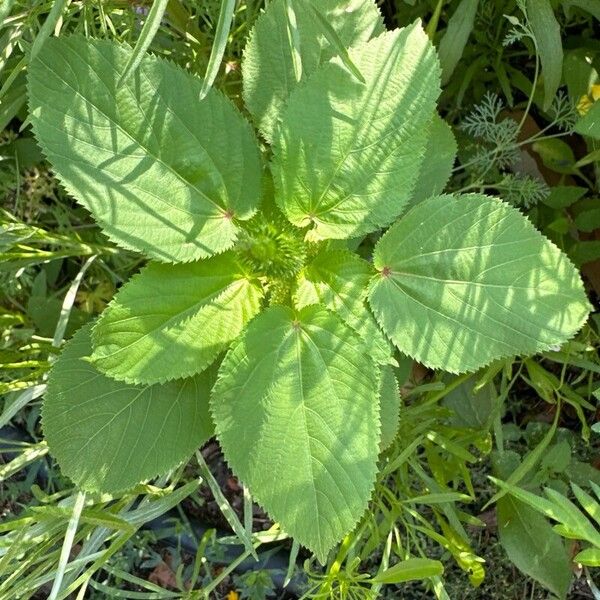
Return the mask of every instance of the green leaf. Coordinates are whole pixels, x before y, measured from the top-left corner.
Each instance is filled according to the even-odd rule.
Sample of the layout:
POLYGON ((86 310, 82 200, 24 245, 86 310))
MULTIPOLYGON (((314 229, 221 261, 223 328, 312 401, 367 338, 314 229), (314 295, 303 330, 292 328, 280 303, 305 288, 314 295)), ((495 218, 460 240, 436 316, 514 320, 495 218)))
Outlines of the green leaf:
POLYGON ((595 101, 589 109, 576 123, 574 129, 579 134, 596 139, 600 139, 600 102, 595 101))
POLYGON ((55 0, 52 4, 50 11, 46 17, 41 28, 36 34, 29 53, 29 60, 33 61, 45 45, 48 39, 51 35, 62 18, 64 12, 68 4, 68 0, 55 0))
POLYGON ((477 194, 460 196, 445 195, 432 198, 416 206, 381 238, 374 252, 374 265, 379 271, 370 288, 369 302, 380 325, 400 350, 428 366, 454 372, 473 371, 496 359, 517 354, 530 354, 548 349, 571 338, 584 323, 590 309, 579 274, 564 254, 545 238, 515 209, 497 199, 477 194))
POLYGON ((470 34, 473 28, 474 21, 478 6, 480 0, 462 0, 448 21, 448 26, 439 46, 439 53, 442 70, 442 85, 448 83, 462 55, 470 34))
POLYGON ((545 167, 555 172, 563 174, 572 174, 578 171, 575 166, 576 159, 572 149, 566 142, 560 139, 552 138, 538 140, 532 144, 532 148, 540 157, 545 167))
POLYGON ((579 231, 592 232, 596 229, 600 228, 600 198, 589 198, 579 202, 574 211, 574 223, 579 231))
POLYGON ((543 110, 548 110, 553 101, 561 81, 563 64, 563 53, 560 27, 556 19, 550 0, 526 0, 527 17, 536 41, 537 49, 542 67, 544 94, 543 110))
POLYGON ((378 9, 372 0, 359 0, 350 4, 336 0, 288 0, 296 18, 297 45, 289 44, 286 33, 288 26, 286 0, 272 0, 263 14, 258 18, 247 43, 242 64, 244 100, 248 109, 267 140, 272 141, 275 128, 291 92, 295 89, 298 83, 294 67, 294 56, 299 59, 302 79, 306 79, 319 67, 338 53, 339 48, 331 44, 323 27, 313 9, 317 9, 338 36, 344 47, 350 47, 366 41, 384 31, 383 22, 378 9))
POLYGON ((366 84, 359 82, 337 58, 324 66, 292 94, 274 141, 273 172, 277 202, 290 221, 298 227, 314 226, 308 235, 312 239, 357 237, 388 224, 401 212, 410 198, 419 174, 425 148, 427 126, 431 120, 439 90, 439 69, 434 49, 420 26, 416 24, 404 29, 386 33, 362 45, 349 49, 350 57, 365 79, 366 84))
POLYGON ((443 399, 443 405, 455 411, 450 424, 456 427, 464 427, 482 430, 486 430, 490 428, 493 419, 498 409, 497 397, 493 385, 488 383, 480 389, 476 390, 477 381, 472 377, 445 395, 443 399))
POLYGON ((353 327, 368 345, 371 355, 379 365, 392 362, 392 348, 365 304, 367 286, 374 272, 372 266, 351 252, 337 250, 320 252, 299 274, 294 295, 295 306, 299 309, 312 304, 320 304, 335 312, 352 327, 353 327))
POLYGON ((570 18, 570 9, 573 7, 579 8, 587 12, 595 17, 600 22, 600 0, 562 0, 561 3, 567 17, 570 18))
POLYGON ((407 209, 432 196, 442 193, 450 177, 457 153, 457 145, 454 135, 450 126, 436 113, 429 128, 425 154, 415 188, 409 202, 407 209))
POLYGON ((322 33, 334 49, 336 53, 340 58, 345 66, 360 82, 365 83, 365 81, 362 75, 352 61, 344 44, 332 26, 319 10, 312 4, 309 5, 312 10, 314 15, 321 26, 322 33))
POLYGON ((600 534, 592 522, 591 523, 572 501, 552 488, 547 487, 544 491, 550 501, 552 501, 560 518, 561 524, 577 537, 588 541, 595 546, 600 548, 600 534))
POLYGON ((498 501, 497 507, 498 530, 501 543, 509 558, 519 570, 539 582, 559 598, 565 598, 571 579, 571 572, 568 555, 563 542, 543 516, 522 502, 507 494, 498 501))
POLYGON ((587 188, 575 186, 556 186, 552 187, 549 195, 542 199, 542 202, 551 208, 558 209, 569 207, 586 194, 587 188))
POLYGON ((213 434, 213 426, 208 411, 208 398, 214 378, 209 371, 197 377, 163 385, 133 386, 108 378, 95 369, 85 358, 91 353, 90 326, 86 325, 74 336, 52 368, 42 410, 43 429, 53 456, 57 459, 62 471, 84 490, 112 493, 127 489, 140 482, 166 472, 186 459, 213 434))
POLYGON ((137 68, 143 59, 159 28, 169 0, 154 0, 148 12, 138 39, 125 67, 118 83, 119 88, 126 81, 137 68))
POLYGON ((205 76, 200 94, 200 100, 205 98, 209 88, 213 85, 222 62, 226 47, 233 18, 236 0, 221 0, 221 5, 213 42, 205 76))
POLYGON ((397 583, 401 583, 414 580, 419 580, 442 575, 444 571, 442 563, 436 560, 421 558, 409 558, 391 567, 376 575, 372 580, 375 583, 390 584, 397 583))
POLYGON ((125 285, 101 316, 93 331, 94 351, 92 359, 96 367, 113 378, 131 383, 155 383, 188 376, 201 372, 238 336, 248 321, 258 313, 263 292, 258 281, 245 275, 230 252, 204 261, 174 265, 151 263, 125 285))
POLYGON ((249 219, 258 207, 261 181, 261 163, 257 143, 248 124, 231 103, 213 89, 202 102, 198 102, 201 81, 168 62, 148 55, 142 60, 134 76, 120 87, 117 83, 132 55, 131 47, 108 41, 71 36, 49 40, 29 68, 29 93, 31 118, 35 134, 51 164, 68 191, 89 210, 115 243, 165 262, 190 261, 224 251, 235 242, 238 220, 249 219))
POLYGON ((571 486, 578 501, 585 510, 594 520, 600 526, 600 506, 594 498, 575 483, 571 482, 571 486))
POLYGON ((573 562, 592 567, 600 567, 600 548, 587 548, 576 555, 573 559, 573 562))
POLYGON ((383 365, 381 369, 380 395, 381 435, 380 447, 381 451, 385 450, 392 444, 398 432, 401 401, 400 390, 393 369, 390 365, 383 365))
POLYGON ((600 548, 600 535, 594 525, 590 523, 583 513, 566 497, 550 488, 546 488, 545 492, 549 499, 543 498, 509 483, 490 477, 492 481, 506 493, 510 493, 514 497, 530 506, 547 517, 559 523, 559 528, 563 531, 563 535, 585 540, 600 548))
POLYGON ((600 241, 596 240, 591 240, 587 241, 579 241, 569 248, 569 255, 574 262, 579 266, 596 260, 600 258, 600 241))
POLYGON ((318 306, 308 306, 297 313, 280 305, 268 309, 253 320, 242 337, 224 359, 211 400, 211 408, 218 436, 226 458, 236 474, 250 488, 253 498, 262 505, 287 533, 315 553, 323 563, 332 546, 354 527, 366 508, 374 484, 380 436, 378 389, 379 383, 377 370, 359 337, 332 313, 318 306))

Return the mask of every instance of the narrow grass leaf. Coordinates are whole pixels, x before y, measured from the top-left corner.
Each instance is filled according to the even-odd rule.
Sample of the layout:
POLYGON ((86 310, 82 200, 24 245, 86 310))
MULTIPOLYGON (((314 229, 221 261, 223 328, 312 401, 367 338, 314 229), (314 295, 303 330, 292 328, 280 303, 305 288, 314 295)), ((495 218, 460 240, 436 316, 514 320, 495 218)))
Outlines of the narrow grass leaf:
POLYGON ((70 556, 81 513, 83 509, 86 495, 82 492, 78 492, 75 501, 71 517, 68 524, 58 564, 56 573, 48 600, 55 600, 60 592, 64 575, 70 556))
MULTIPOLYGON (((506 480, 506 484, 503 486, 505 490, 511 486, 516 486, 539 462, 542 458, 547 448, 554 437, 558 424, 560 413, 559 407, 557 407, 554 420, 548 431, 537 446, 530 452, 526 456, 524 459, 506 480)), ((485 505, 484 509, 496 502, 505 495, 506 491, 501 491, 493 496, 485 505)))
POLYGON ((159 28, 169 0, 153 0, 151 7, 146 18, 139 37, 120 77, 117 86, 119 87, 123 85, 134 71, 138 68, 144 56, 159 28))
POLYGON ((561 81, 563 66, 563 55, 561 33, 560 27, 556 19, 550 0, 527 0, 526 4, 528 20, 535 38, 542 67, 544 94, 543 110, 548 110, 551 106, 561 81))
POLYGON ((335 50, 346 67, 357 79, 363 83, 366 83, 364 78, 352 60, 347 50, 338 34, 316 6, 310 3, 310 7, 317 21, 322 27, 323 33, 329 42, 335 50))
POLYGON ((225 518, 234 532, 242 542, 247 552, 251 554, 256 561, 258 561, 258 556, 252 542, 251 536, 242 524, 228 501, 222 491, 219 484, 213 476, 200 451, 196 451, 196 458, 200 468, 201 473, 205 479, 222 514, 225 518))
POLYGON ((448 82, 458 63, 462 55, 467 42, 473 28, 474 21, 478 6, 480 0, 461 0, 448 22, 448 26, 439 46, 439 53, 442 70, 442 83, 444 86, 448 82))
POLYGON ((221 0, 221 6, 213 43, 205 75, 199 95, 200 101, 203 100, 216 79, 225 51, 233 18, 234 11, 236 0, 221 0))
POLYGON ((298 84, 302 79, 302 62, 299 32, 295 10, 291 0, 285 0, 286 24, 286 28, 288 41, 295 79, 298 84))
POLYGON ((32 43, 29 55, 29 61, 32 61, 39 53, 43 46, 54 30, 65 9, 70 3, 71 0, 54 0, 50 11, 37 35, 32 43))

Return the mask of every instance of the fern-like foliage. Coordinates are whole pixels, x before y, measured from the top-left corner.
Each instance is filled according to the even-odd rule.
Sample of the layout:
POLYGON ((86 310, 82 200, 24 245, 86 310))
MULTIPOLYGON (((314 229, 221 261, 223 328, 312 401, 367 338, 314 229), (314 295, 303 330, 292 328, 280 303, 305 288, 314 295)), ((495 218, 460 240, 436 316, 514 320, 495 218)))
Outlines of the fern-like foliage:
POLYGON ((482 142, 482 150, 479 154, 478 159, 481 165, 488 165, 491 159, 499 169, 511 167, 519 158, 519 149, 517 141, 519 130, 519 124, 511 117, 501 118, 501 113, 506 107, 498 95, 488 92, 482 100, 462 122, 461 127, 465 132, 482 142))

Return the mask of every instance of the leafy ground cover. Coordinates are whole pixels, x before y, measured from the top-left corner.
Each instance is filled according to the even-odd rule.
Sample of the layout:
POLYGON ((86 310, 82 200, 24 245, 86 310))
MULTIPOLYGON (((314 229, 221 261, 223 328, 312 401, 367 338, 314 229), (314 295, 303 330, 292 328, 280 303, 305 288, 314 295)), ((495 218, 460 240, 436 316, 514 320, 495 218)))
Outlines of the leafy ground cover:
MULTIPOLYGON (((598 318, 593 312, 576 335, 600 288, 598 182, 600 119, 598 69, 600 4, 594 1, 476 0, 385 2, 378 6, 359 2, 359 28, 346 3, 274 0, 261 18, 262 3, 231 2, 5 2, 0 7, 0 119, 3 129, 0 148, 2 314, 0 446, 0 598, 494 598, 596 598, 595 569, 600 563, 597 400, 599 395, 598 318), (329 487, 314 489, 335 505, 311 504, 291 486, 306 477, 300 432, 279 431, 267 445, 244 436, 274 414, 245 410, 236 390, 262 362, 244 355, 244 345, 278 353, 293 367, 293 351, 279 335, 288 322, 306 329, 308 341, 323 357, 334 339, 343 343, 327 364, 333 374, 354 363, 347 380, 333 378, 338 399, 348 395, 374 413, 359 428, 348 409, 336 416, 336 431, 348 427, 349 469, 354 468, 356 438, 367 466, 351 472, 352 499, 339 475, 329 487), (182 212, 139 212, 138 198, 154 198, 161 180, 176 203, 179 181, 138 166, 139 148, 153 144, 144 128, 159 96, 201 134, 234 205, 220 206, 209 184, 194 226, 206 231, 194 245, 181 238, 182 212), (121 325, 132 301, 146 308, 149 318, 173 309, 169 294, 203 299, 182 354, 154 342, 121 325), (185 429, 169 420, 170 410, 127 420, 126 437, 139 440, 113 455, 115 439, 97 437, 71 405, 91 400, 100 418, 113 408, 99 402, 103 384, 111 386, 116 415, 125 401, 185 409, 185 429), (104 161, 86 152, 108 123, 84 121, 99 104, 115 123, 126 113, 141 116, 138 152, 123 138, 106 141, 104 161), (230 401, 212 407, 220 444, 213 440, 206 409, 185 391, 212 388, 216 374, 201 370, 232 343, 262 307, 224 362, 216 387, 218 397, 230 401), (480 283, 497 288, 539 274, 538 295, 484 296, 480 283), (263 196, 264 221, 251 220, 255 195, 262 185, 259 154, 271 159, 274 187, 263 196), (477 279, 462 300, 469 310, 453 313, 458 287, 445 297, 448 281, 495 271, 499 278, 477 279), (329 108, 345 113, 344 93, 355 99, 337 135, 349 148, 326 145, 329 108), (107 190, 114 192, 115 173, 124 174, 121 202, 135 198, 125 213, 107 218, 107 190), (217 292, 237 302, 224 330, 209 298, 217 292), (143 219, 172 224, 161 238, 133 239, 143 219), (394 294, 408 273, 447 285, 408 286, 411 306, 394 294), (453 272, 432 257, 459 243, 462 254, 453 272), (138 75, 159 80, 157 95, 135 96, 138 75), (513 246, 509 258, 485 251, 504 235, 513 246), (122 72, 115 90, 98 92, 109 79, 107 65, 122 72), (420 58, 383 77, 386 65, 415 54, 420 58), (410 149, 398 166, 379 149, 410 149), (479 318, 494 300, 512 313, 494 312, 487 323, 479 318), (60 87, 66 84, 87 98, 83 109, 60 87), (201 221, 216 208, 233 212, 224 221, 201 221), (226 251, 240 230, 245 232, 235 258, 226 251), (428 302, 453 318, 432 322, 428 302), (348 171, 338 170, 343 150, 356 159, 348 171), (382 403, 381 441, 375 429, 377 395, 382 403), (384 234, 405 203, 415 207, 384 234), (241 115, 252 118, 261 135, 254 138, 241 115), (388 88, 385 110, 371 99, 388 88), (55 128, 65 113, 73 127, 55 128), (435 334, 446 339, 445 346, 428 343, 435 334), (173 428, 173 440, 152 435, 173 428), (404 85, 414 101, 393 91, 404 85), (292 302, 300 318, 280 307, 292 302), (488 216, 499 209, 503 227, 488 216), (143 439, 152 418, 158 426, 143 439), (310 226, 304 239, 294 228, 310 226), (170 62, 145 58, 147 51, 170 62), (360 337, 374 344, 366 353, 360 337), (134 286, 145 277, 151 288, 134 286), (424 226, 424 214, 438 215, 424 226), (253 452, 261 462, 246 464, 253 452)), ((173 154, 164 158, 194 179, 202 150, 169 126, 173 154)), ((296 392, 294 379, 284 371, 270 375, 286 387, 255 392, 284 411, 296 392)), ((302 397, 321 419, 330 418, 325 388, 302 397)), ((323 428, 316 428, 322 446, 332 441, 323 428)), ((301 363, 310 372, 315 353, 301 363)))

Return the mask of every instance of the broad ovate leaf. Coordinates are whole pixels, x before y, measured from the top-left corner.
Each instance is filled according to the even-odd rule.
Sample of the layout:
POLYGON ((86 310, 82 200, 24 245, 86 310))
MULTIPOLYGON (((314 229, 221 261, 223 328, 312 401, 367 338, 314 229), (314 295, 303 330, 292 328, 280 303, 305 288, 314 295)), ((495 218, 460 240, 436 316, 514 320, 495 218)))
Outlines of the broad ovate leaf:
POLYGON ((286 531, 323 561, 334 544, 353 528, 366 508, 374 484, 380 435, 378 371, 356 333, 332 313, 318 306, 309 306, 297 312, 278 306, 269 308, 251 322, 243 336, 223 360, 211 400, 211 408, 218 437, 226 458, 235 472, 250 489, 254 497, 286 531))
POLYGON ((105 376, 86 359, 91 353, 90 325, 85 325, 68 343, 51 370, 42 411, 43 430, 52 454, 57 460, 63 473, 73 480, 82 490, 112 493, 125 490, 140 482, 167 472, 186 459, 213 434, 213 427, 208 408, 209 391, 215 381, 211 370, 195 377, 161 385, 143 386, 128 385, 105 376))
POLYGON ((301 271, 298 277, 294 294, 295 307, 299 309, 312 304, 320 304, 335 312, 352 327, 356 330, 366 343, 372 356, 378 364, 392 363, 392 348, 365 304, 368 284, 374 272, 373 267, 355 254, 344 250, 330 250, 321 252, 301 271))
POLYGON ((36 136, 53 168, 69 193, 85 206, 115 243, 163 262, 185 262, 219 253, 233 245, 239 222, 250 218, 258 206, 262 171, 258 145, 249 125, 229 100, 212 88, 202 103, 198 100, 202 81, 168 62, 150 55, 144 58, 133 75, 119 86, 119 80, 132 53, 130 46, 105 40, 68 36, 48 40, 29 68, 30 116, 36 136))
POLYGON ((315 15, 314 9, 318 10, 331 26, 345 48, 368 40, 384 30, 381 14, 372 0, 273 0, 256 22, 245 49, 242 67, 244 100, 256 123, 267 140, 272 141, 276 126, 290 94, 298 84, 312 74, 316 69, 337 54, 336 49, 328 40, 318 19, 315 15), (296 23, 294 30, 290 32, 290 10, 296 23), (300 82, 297 77, 298 67, 301 72, 300 82))
POLYGON ((439 91, 440 70, 433 46, 418 23, 404 29, 388 32, 349 50, 350 57, 365 79, 363 84, 336 58, 321 68, 302 86, 292 93, 274 140, 273 172, 277 202, 290 221, 298 227, 311 227, 309 239, 349 238, 368 233, 388 224, 399 215, 410 197, 418 176, 424 154, 428 127, 433 115, 439 91))
POLYGON ((517 354, 529 354, 548 349, 564 342, 575 334, 586 320, 590 308, 578 272, 563 253, 537 231, 530 222, 515 209, 498 199, 477 194, 459 196, 445 195, 430 198, 413 208, 380 239, 374 254, 374 265, 379 271, 370 288, 369 302, 381 326, 399 349, 428 366, 454 372, 476 370, 493 360, 517 354))
POLYGON ((94 351, 92 359, 96 367, 113 378, 131 383, 155 383, 188 376, 201 372, 237 337, 248 321, 258 313, 263 292, 260 282, 246 275, 231 252, 204 261, 173 265, 151 263, 124 285, 102 315, 93 330, 94 351))

